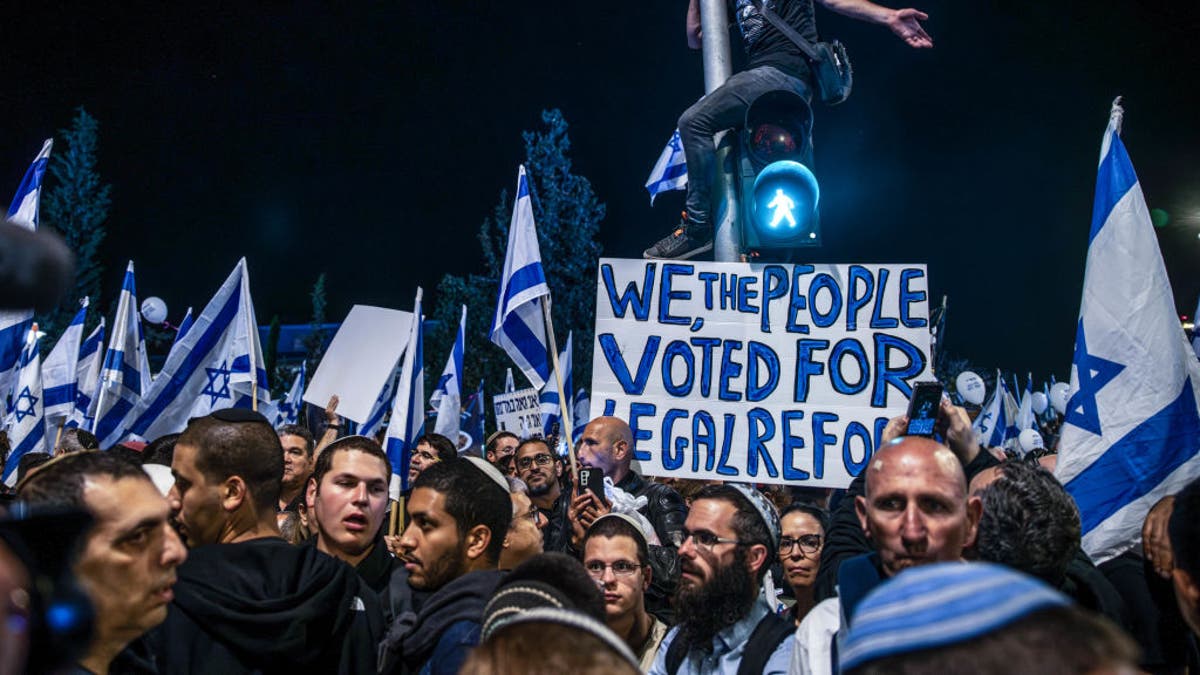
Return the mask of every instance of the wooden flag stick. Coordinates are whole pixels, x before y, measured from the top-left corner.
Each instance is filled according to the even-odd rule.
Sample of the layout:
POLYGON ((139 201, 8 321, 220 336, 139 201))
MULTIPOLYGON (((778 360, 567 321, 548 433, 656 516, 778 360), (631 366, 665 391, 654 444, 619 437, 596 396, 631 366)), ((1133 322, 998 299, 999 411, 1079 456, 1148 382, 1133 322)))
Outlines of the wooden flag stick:
POLYGON ((546 296, 542 296, 539 300, 542 306, 546 327, 547 334, 550 344, 550 352, 557 388, 560 398, 560 413, 562 421, 562 426, 566 433, 571 472, 574 485, 579 486, 578 470, 571 433, 573 428, 570 413, 570 402, 565 393, 562 375, 559 368, 558 350, 556 343, 549 304, 546 301, 546 296))
POLYGON ((62 433, 64 428, 65 418, 58 423, 55 439, 53 445, 51 448, 52 455, 57 448, 58 448, 62 433))
POLYGON ((401 496, 398 501, 391 501, 389 524, 389 536, 396 536, 402 530, 403 520, 404 497, 401 496))

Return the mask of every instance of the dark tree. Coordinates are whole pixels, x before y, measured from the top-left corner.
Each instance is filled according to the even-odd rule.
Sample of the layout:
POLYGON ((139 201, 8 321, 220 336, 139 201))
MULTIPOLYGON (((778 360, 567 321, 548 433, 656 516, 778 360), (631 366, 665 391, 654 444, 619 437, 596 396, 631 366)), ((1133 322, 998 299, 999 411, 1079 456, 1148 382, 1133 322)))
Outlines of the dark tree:
POLYGON ((274 385, 271 393, 272 397, 278 399, 290 384, 284 380, 276 366, 277 360, 278 343, 280 335, 281 324, 278 314, 272 316, 267 337, 266 344, 262 345, 264 356, 264 370, 269 374, 274 385))
MULTIPOLYGON (((90 295, 92 308, 102 308, 100 295, 103 267, 99 258, 99 248, 105 236, 105 223, 111 203, 111 185, 103 183, 97 170, 99 122, 81 107, 77 111, 70 128, 59 130, 60 139, 51 155, 49 166, 49 175, 41 203, 41 226, 58 232, 76 256, 76 282, 73 291, 65 296, 60 304, 43 323, 43 330, 55 337, 65 328, 78 308, 78 299, 90 295)), ((88 331, 98 322, 98 313, 89 314, 88 331)))
POLYGON ((321 360, 325 347, 325 336, 324 325, 326 321, 326 309, 325 274, 321 273, 314 284, 310 295, 312 307, 311 328, 310 332, 305 338, 303 342, 306 349, 306 362, 309 373, 315 373, 317 365, 321 360))
MULTIPOLYGON (((595 237, 606 212, 587 179, 572 172, 567 122, 559 110, 542 111, 540 128, 523 133, 526 167, 542 259, 552 297, 553 318, 559 350, 563 350, 569 332, 574 332, 574 382, 576 388, 590 386, 595 293, 595 271, 601 248, 595 237)), ((480 226, 479 239, 487 272, 465 276, 446 275, 437 287, 435 308, 430 317, 438 320, 426 343, 427 366, 439 374, 456 332, 461 304, 468 305, 468 327, 464 360, 465 381, 485 380, 488 393, 497 392, 504 382, 505 369, 514 366, 508 356, 487 337, 495 312, 500 275, 503 269, 513 204, 509 190, 502 190, 496 207, 480 226)), ((518 372, 514 373, 518 388, 529 385, 518 372)), ((425 378, 430 387, 436 376, 425 378)))

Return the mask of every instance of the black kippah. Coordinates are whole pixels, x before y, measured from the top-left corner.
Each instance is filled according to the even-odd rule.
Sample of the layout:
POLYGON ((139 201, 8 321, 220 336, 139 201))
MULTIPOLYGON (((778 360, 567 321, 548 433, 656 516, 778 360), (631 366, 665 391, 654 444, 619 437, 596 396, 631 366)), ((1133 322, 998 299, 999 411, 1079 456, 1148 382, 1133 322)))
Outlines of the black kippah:
POLYGON ((250 409, 238 408, 226 408, 213 411, 208 416, 220 421, 233 423, 256 422, 265 424, 270 426, 269 421, 261 414, 250 409))

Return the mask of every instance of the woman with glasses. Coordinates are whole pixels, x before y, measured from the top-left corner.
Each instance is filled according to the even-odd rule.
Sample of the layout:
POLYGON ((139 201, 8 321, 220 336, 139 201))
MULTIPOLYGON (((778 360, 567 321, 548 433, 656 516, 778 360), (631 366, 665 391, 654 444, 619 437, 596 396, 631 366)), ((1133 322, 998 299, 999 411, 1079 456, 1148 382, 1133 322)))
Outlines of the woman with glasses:
POLYGON ((821 553, 828 524, 828 514, 819 507, 804 503, 793 503, 784 510, 780 518, 781 531, 779 557, 786 581, 793 591, 796 602, 788 613, 797 626, 815 605, 814 596, 814 586, 819 569, 821 553))

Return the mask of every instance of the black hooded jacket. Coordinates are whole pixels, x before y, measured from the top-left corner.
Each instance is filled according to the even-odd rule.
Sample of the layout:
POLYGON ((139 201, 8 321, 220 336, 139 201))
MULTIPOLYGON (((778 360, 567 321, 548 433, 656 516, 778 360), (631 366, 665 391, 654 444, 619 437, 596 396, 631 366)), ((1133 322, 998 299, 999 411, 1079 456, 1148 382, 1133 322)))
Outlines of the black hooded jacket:
POLYGON ((166 620, 152 638, 161 672, 265 673, 375 673, 376 645, 384 630, 378 598, 348 565, 311 547, 296 547, 273 537, 238 543, 207 545, 192 550, 184 564, 179 567, 175 595, 166 620))

